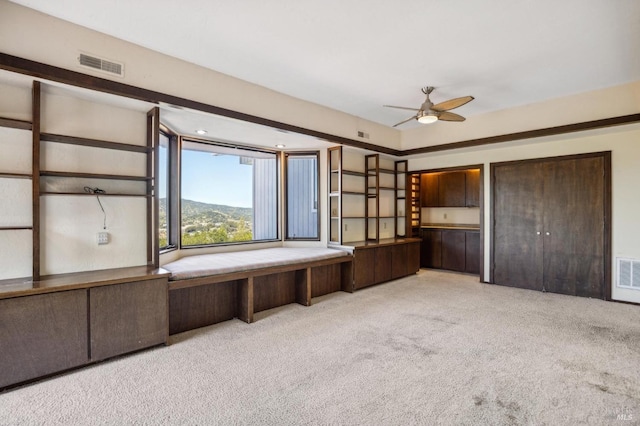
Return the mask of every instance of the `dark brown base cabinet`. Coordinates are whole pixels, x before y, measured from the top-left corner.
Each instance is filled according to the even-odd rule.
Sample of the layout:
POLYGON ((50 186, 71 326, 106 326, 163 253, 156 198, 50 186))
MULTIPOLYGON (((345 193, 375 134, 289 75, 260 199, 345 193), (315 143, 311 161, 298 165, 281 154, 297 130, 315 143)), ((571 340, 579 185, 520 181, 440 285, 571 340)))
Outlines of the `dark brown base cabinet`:
POLYGON ((421 258, 421 267, 439 269, 478 274, 480 269, 480 244, 479 231, 444 229, 422 229, 421 258))
MULTIPOLYGON (((133 351, 168 342, 167 277, 76 289, 56 291, 40 294, 0 298, 0 389, 133 351)), ((92 283, 83 283, 76 286, 87 287, 92 283)), ((39 291, 35 287, 32 292, 39 291)))
POLYGON ((409 238, 385 241, 364 243, 354 247, 354 266, 353 287, 346 291, 351 291, 399 278, 416 273, 420 266, 420 240, 409 238))

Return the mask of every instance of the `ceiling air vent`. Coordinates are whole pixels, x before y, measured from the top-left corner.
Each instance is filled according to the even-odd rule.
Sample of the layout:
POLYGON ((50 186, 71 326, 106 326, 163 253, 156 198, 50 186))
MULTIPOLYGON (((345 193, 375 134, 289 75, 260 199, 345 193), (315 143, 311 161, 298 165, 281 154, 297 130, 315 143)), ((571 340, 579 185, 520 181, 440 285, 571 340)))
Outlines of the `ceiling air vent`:
POLYGON ((640 260, 633 259, 617 258, 617 286, 620 287, 640 290, 640 260))
POLYGON ((124 76, 124 64, 111 61, 101 58, 81 53, 78 58, 78 60, 81 66, 104 72, 122 77, 124 76))

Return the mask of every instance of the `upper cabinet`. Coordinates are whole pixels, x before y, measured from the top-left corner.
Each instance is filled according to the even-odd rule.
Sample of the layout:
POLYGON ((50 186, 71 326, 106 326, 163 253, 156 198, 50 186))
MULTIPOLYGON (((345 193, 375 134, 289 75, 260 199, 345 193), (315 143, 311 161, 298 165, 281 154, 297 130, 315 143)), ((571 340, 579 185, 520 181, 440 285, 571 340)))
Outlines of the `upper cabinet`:
POLYGON ((445 172, 423 173, 421 177, 421 203, 422 207, 479 207, 479 169, 470 169, 468 170, 460 170, 445 172))

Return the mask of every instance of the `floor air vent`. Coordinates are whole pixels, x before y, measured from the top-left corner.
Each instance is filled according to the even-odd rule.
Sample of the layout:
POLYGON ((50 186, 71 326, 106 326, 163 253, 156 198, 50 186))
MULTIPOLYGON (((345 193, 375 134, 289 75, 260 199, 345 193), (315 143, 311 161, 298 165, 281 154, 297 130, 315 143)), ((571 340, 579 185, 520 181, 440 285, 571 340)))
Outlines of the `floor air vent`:
POLYGON ((81 53, 78 58, 80 65, 89 68, 102 71, 111 74, 123 77, 124 68, 124 64, 111 61, 94 56, 89 55, 81 53))
POLYGON ((640 290, 640 260, 623 258, 617 258, 617 286, 620 287, 640 290))

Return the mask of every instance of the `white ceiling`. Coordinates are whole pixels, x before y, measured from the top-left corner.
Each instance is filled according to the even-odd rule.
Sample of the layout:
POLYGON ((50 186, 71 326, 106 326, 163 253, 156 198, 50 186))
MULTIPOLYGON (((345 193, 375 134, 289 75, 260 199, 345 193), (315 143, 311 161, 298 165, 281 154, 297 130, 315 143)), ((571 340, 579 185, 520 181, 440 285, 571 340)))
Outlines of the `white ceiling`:
MULTIPOLYGON (((418 108, 424 97, 419 88, 428 85, 437 87, 431 98, 434 103, 471 94, 476 100, 454 111, 466 117, 640 80, 640 1, 632 0, 457 0, 327 0, 321 1, 299 0, 186 1, 164 0, 14 0, 14 2, 148 48, 264 86, 268 88, 390 126, 410 116, 412 112, 383 108, 383 103, 418 108)), ((401 128, 409 128, 417 124, 407 123, 401 128)))

